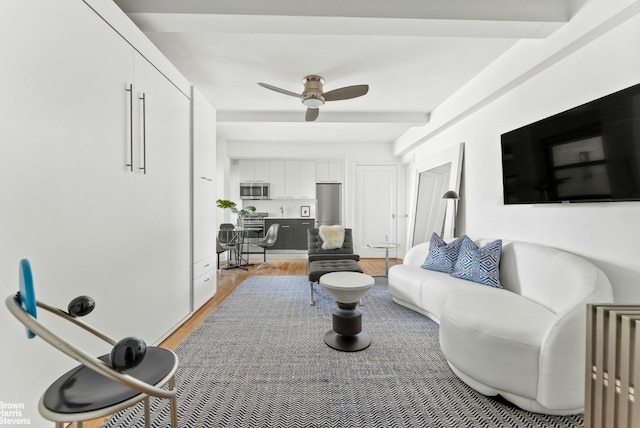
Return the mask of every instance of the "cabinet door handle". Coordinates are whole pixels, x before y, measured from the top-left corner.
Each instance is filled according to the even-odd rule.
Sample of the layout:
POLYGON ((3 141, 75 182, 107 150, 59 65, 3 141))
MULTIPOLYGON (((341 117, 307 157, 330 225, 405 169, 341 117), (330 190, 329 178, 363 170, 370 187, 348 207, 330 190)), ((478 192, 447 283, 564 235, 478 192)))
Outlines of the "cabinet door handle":
POLYGON ((128 93, 129 99, 129 113, 128 117, 129 121, 128 125, 129 129, 129 163, 124 165, 129 168, 130 172, 133 172, 133 84, 129 84, 128 88, 126 90, 129 94, 128 93))
POLYGON ((287 225, 282 225, 280 227, 284 228, 288 228, 291 226, 287 225))
POLYGON ((146 168, 146 97, 144 91, 140 99, 142 102, 142 165, 139 169, 143 171, 143 175, 147 173, 146 168))

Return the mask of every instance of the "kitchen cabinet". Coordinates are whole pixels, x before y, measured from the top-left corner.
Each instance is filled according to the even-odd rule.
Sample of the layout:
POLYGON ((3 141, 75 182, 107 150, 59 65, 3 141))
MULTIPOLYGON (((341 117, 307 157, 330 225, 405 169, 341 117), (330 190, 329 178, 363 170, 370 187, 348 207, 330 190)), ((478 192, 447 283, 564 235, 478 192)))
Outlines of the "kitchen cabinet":
POLYGON ((235 166, 238 174, 238 179, 240 183, 249 182, 253 182, 254 178, 254 162, 251 160, 245 160, 241 159, 237 161, 235 166))
POLYGON ((343 162, 339 160, 324 160, 322 161, 316 161, 316 182, 321 183, 343 183, 343 162))
POLYGON ((269 164, 270 170, 270 181, 271 199, 315 199, 315 175, 314 161, 286 160, 271 160, 269 164))
POLYGON ((294 198, 299 199, 300 197, 301 186, 300 183, 300 161, 294 160, 288 160, 284 162, 285 172, 285 198, 294 198))
POLYGON ((315 169, 315 161, 300 161, 300 195, 301 199, 316 199, 315 191, 316 193, 315 184, 316 184, 315 177, 316 172, 315 169))
POLYGON ((270 181, 270 177, 269 160, 254 160, 254 182, 262 182, 267 183, 270 181))
POLYGON ((235 169, 239 182, 266 182, 270 183, 270 199, 315 199, 316 168, 315 161, 274 159, 268 160, 248 160, 242 159, 237 161, 235 169))
POLYGON ((269 160, 250 160, 240 159, 237 164, 239 181, 241 183, 246 182, 250 183, 254 182, 256 183, 260 182, 269 183, 270 177, 269 160))
POLYGON ((285 194, 287 198, 298 199, 315 199, 315 161, 293 160, 285 161, 285 194))
POLYGON ((294 234, 295 248, 301 250, 308 250, 307 230, 315 228, 315 220, 310 218, 308 219, 303 219, 297 220, 295 227, 294 234))
POLYGON ((269 160, 270 180, 270 187, 271 199, 280 199, 286 197, 285 188, 285 168, 283 160, 269 160))
POLYGON ((284 250, 293 249, 294 235, 293 220, 289 219, 271 219, 267 218, 265 221, 265 230, 268 230, 272 224, 279 224, 278 237, 275 245, 270 249, 277 250, 277 249, 284 250))
POLYGON ((265 229, 268 229, 272 224, 276 223, 280 224, 278 235, 278 240, 272 249, 291 250, 307 250, 307 230, 314 227, 315 222, 314 219, 267 218, 265 221, 265 229))
POLYGON ((269 160, 270 176, 270 183, 271 199, 301 199, 301 185, 300 181, 301 169, 300 161, 294 160, 269 160))

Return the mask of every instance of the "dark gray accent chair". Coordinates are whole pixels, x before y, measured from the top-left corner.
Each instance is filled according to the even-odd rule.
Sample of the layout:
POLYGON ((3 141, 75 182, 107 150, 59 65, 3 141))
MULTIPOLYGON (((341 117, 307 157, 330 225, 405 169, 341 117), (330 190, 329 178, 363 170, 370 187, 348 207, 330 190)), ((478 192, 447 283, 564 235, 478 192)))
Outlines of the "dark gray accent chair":
POLYGON ((308 229, 308 262, 310 289, 310 306, 314 305, 313 295, 314 283, 319 281, 320 277, 327 273, 344 271, 364 273, 358 263, 360 256, 354 253, 352 229, 345 228, 345 236, 343 245, 339 248, 330 250, 326 250, 322 249, 323 242, 319 235, 319 228, 308 229))

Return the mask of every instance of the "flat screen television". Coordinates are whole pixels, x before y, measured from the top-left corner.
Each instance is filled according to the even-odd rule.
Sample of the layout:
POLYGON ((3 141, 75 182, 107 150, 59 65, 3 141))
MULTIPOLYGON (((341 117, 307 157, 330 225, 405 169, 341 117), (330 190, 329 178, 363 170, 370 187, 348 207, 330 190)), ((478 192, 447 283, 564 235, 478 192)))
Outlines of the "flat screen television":
POLYGON ((638 84, 501 135, 503 187, 505 204, 522 204, 619 201, 640 201, 640 84, 638 84))

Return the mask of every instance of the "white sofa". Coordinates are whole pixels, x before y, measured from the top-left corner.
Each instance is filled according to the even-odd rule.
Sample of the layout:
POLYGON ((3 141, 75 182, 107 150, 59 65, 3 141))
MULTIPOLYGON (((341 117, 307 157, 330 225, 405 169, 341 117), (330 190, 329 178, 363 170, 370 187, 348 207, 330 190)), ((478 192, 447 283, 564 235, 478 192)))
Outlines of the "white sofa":
MULTIPOLYGON (((613 292, 608 279, 601 270, 583 258, 554 248, 529 243, 503 241, 500 269, 500 279, 503 290, 453 277, 448 274, 421 268, 429 251, 429 243, 419 244, 408 251, 402 264, 393 266, 388 273, 389 289, 394 301, 427 316, 440 324, 440 346, 451 368, 458 377, 472 388, 485 395, 500 395, 523 409, 546 414, 575 414, 583 411, 584 402, 586 303, 613 303, 613 292)), ((486 245, 490 240, 473 241, 480 246, 486 245)))

